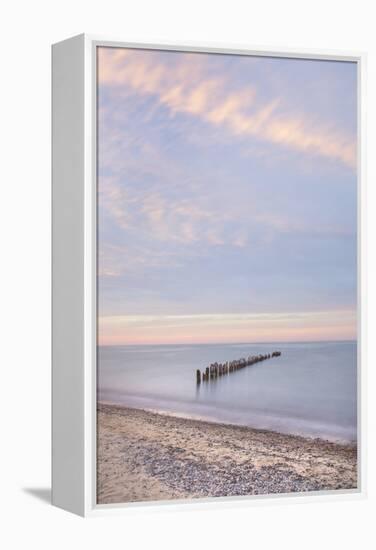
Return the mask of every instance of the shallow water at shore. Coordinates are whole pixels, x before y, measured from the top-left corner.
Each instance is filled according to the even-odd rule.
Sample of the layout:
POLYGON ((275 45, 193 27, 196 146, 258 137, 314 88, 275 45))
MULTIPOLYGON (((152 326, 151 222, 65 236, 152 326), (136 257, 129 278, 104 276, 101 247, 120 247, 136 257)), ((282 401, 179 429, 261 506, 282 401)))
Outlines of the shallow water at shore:
POLYGON ((188 417, 241 425, 339 441, 355 441, 357 420, 356 411, 357 378, 356 365, 356 342, 321 342, 317 343, 181 345, 143 346, 108 346, 99 348, 98 367, 98 399, 103 402, 151 410, 188 417), (196 386, 195 369, 203 369, 210 363, 215 361, 222 362, 261 353, 270 353, 275 350, 283 351, 281 357, 270 359, 206 383, 196 386))

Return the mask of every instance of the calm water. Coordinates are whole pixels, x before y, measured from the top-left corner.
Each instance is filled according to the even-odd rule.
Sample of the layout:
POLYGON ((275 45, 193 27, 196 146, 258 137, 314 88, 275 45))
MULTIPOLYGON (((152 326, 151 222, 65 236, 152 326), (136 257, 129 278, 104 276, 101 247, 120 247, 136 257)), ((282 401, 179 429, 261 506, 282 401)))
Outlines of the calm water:
POLYGON ((243 425, 335 440, 356 440, 356 378, 356 342, 329 343, 176 345, 146 346, 108 346, 99 348, 98 383, 98 397, 100 401, 148 409, 190 417, 243 425), (222 362, 261 353, 269 353, 274 350, 281 350, 283 356, 267 360, 207 383, 196 386, 195 370, 199 367, 202 371, 208 364, 215 361, 222 362))

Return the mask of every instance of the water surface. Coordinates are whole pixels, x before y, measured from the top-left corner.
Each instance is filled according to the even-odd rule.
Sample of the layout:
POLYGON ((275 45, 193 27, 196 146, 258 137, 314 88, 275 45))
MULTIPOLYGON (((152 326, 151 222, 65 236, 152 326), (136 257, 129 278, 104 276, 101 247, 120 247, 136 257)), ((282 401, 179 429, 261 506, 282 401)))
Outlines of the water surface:
POLYGON ((124 346, 101 346, 98 351, 98 399, 104 402, 152 410, 189 417, 242 425, 340 441, 355 441, 357 432, 356 395, 357 375, 356 342, 322 342, 316 343, 172 345, 124 346), (270 353, 275 350, 282 350, 282 356, 264 361, 206 383, 196 384, 196 368, 203 369, 213 361, 222 362, 261 353, 270 353))

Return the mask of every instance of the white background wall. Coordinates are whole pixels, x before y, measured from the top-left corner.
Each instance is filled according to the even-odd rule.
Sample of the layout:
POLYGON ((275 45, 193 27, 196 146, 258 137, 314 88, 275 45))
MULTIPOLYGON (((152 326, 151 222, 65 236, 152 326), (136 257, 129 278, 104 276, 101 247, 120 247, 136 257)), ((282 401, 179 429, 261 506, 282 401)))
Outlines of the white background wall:
POLYGON ((106 0, 20 1, 2 3, 1 16, 0 112, 1 148, 0 175, 1 268, 0 303, 1 364, 0 393, 0 495, 1 517, 0 540, 8 539, 2 548, 150 548, 235 548, 239 547, 300 549, 353 548, 375 548, 376 487, 375 480, 375 286, 375 247, 376 56, 375 17, 372 1, 302 0, 216 1, 143 0, 125 1, 106 0), (130 515, 84 520, 54 508, 45 502, 50 478, 50 113, 50 44, 83 31, 130 41, 208 41, 255 46, 333 49, 368 52, 368 232, 368 301, 369 307, 368 398, 369 499, 361 501, 269 504, 238 509, 227 506, 215 511, 187 511, 169 512, 167 506, 158 512, 138 511, 130 515))

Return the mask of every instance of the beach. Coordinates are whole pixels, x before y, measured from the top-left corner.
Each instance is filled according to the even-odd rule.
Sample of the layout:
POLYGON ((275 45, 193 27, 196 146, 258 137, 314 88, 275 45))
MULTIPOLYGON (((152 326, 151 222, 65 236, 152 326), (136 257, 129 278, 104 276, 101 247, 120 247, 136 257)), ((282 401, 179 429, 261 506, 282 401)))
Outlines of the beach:
POLYGON ((98 403, 97 423, 98 442, 97 451, 97 504, 168 500, 196 498, 303 492, 324 490, 357 489, 357 444, 344 444, 240 426, 210 422, 150 412, 145 410, 98 403))

